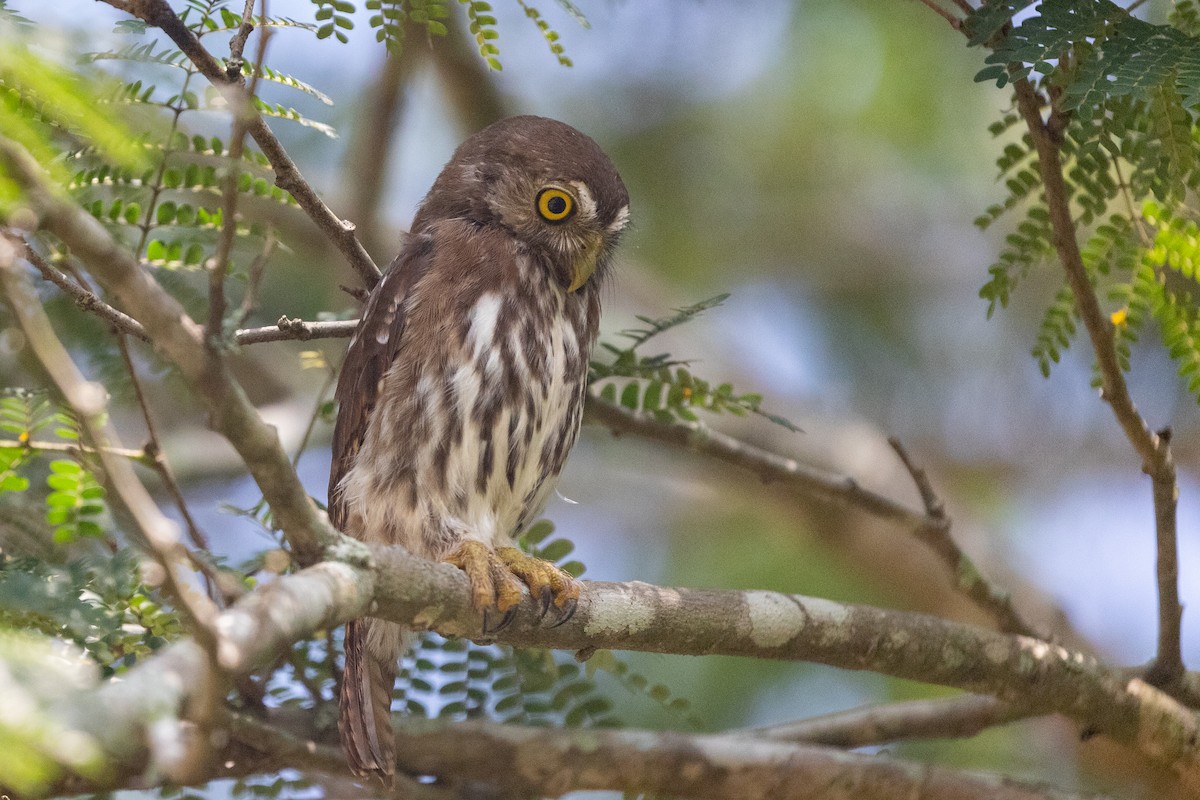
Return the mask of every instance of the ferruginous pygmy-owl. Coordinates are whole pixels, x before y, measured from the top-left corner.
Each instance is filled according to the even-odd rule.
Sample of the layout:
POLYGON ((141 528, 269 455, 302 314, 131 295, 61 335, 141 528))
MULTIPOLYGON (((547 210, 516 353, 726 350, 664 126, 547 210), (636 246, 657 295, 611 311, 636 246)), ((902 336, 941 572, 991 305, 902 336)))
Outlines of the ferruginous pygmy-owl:
MULTIPOLYGON (((628 192, 608 157, 593 140, 564 123, 530 115, 501 120, 466 140, 454 153, 420 206, 400 252, 371 294, 343 365, 336 395, 340 405, 334 435, 328 511, 335 527, 367 542, 400 544, 413 553, 461 567, 471 581, 473 602, 495 626, 503 626, 520 599, 522 582, 559 623, 572 614, 580 590, 571 577, 515 548, 513 538, 542 511, 577 435, 583 410, 589 355, 598 332, 601 287, 616 243, 628 220, 628 192)), ((390 709, 397 660, 413 636, 396 624, 368 618, 346 625, 345 666, 339 702, 339 727, 349 763, 358 774, 393 774, 395 758, 390 709)))

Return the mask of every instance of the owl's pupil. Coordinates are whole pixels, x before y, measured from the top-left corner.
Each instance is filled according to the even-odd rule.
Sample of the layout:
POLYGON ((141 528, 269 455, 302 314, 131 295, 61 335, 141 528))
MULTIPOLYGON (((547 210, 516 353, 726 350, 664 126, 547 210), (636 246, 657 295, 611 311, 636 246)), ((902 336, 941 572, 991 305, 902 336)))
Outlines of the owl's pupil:
POLYGON ((553 215, 560 215, 566 212, 567 206, 566 199, 556 196, 548 199, 546 205, 548 212, 553 215))

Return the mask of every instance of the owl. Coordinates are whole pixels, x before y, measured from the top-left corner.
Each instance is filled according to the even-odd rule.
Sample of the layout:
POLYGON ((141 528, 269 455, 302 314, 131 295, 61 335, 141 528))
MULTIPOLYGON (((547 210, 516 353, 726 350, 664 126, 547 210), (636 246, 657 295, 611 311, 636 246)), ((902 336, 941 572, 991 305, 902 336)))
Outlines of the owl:
MULTIPOLYGON (((577 436, 583 411, 589 356, 597 335, 603 286, 615 247, 629 220, 629 196, 610 159, 593 140, 563 122, 530 115, 501 120, 467 139, 456 150, 421 203, 399 253, 371 293, 343 364, 336 392, 339 409, 333 438, 329 498, 330 519, 341 532, 367 542, 402 546, 416 555, 457 565, 470 580, 472 601, 493 629, 506 625, 527 586, 548 624, 564 622, 574 610, 580 588, 570 576, 514 547, 514 537, 542 512, 577 436)), ((339 728, 348 761, 356 774, 392 777, 395 760, 390 708, 397 661, 414 634, 393 623, 367 618, 346 625, 345 664, 339 699, 339 728)))

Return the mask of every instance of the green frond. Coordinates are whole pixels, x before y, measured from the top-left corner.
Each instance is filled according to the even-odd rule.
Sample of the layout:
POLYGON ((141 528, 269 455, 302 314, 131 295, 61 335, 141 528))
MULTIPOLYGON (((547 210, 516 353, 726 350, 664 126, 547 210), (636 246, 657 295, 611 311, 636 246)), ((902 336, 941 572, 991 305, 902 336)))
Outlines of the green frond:
POLYGON ((1073 291, 1065 284, 1056 295, 1054 301, 1043 316, 1035 344, 1031 353, 1038 362, 1040 370, 1044 377, 1049 377, 1052 365, 1059 362, 1062 350, 1068 349, 1071 341, 1076 332, 1076 312, 1073 291))
POLYGON ((1200 313, 1190 295, 1180 294, 1161 284, 1161 300, 1153 311, 1161 330, 1162 340, 1172 359, 1178 363, 1178 375, 1185 380, 1188 392, 1200 400, 1200 313))
MULTIPOLYGON (((404 0, 367 0, 366 5, 367 10, 376 12, 369 17, 368 23, 376 32, 376 41, 383 43, 391 55, 399 55, 402 51, 406 33, 405 24, 408 14, 404 0)), ((428 22, 428 15, 424 17, 428 22)))
POLYGON ((622 331, 620 335, 631 340, 630 349, 635 349, 659 334, 690 321, 705 311, 720 306, 731 295, 724 293, 682 308, 674 309, 676 313, 666 317, 658 318, 652 318, 644 316, 635 317, 648 327, 640 329, 629 329, 622 331))
POLYGON ((1083 263, 1090 277, 1094 280, 1100 275, 1121 275, 1132 274, 1140 256, 1140 247, 1134 227, 1129 217, 1123 214, 1113 214, 1106 222, 1096 227, 1083 246, 1081 253, 1083 263))
POLYGON ((1044 261, 1053 250, 1052 237, 1048 212, 1043 205, 1036 205, 1028 209, 1025 219, 1005 238, 1005 246, 995 263, 989 267, 989 279, 979 291, 980 297, 988 301, 987 315, 989 319, 998 307, 1007 307, 1012 291, 1034 266, 1044 261))
POLYGON ((1200 262, 1200 227, 1194 219, 1172 213, 1164 206, 1148 200, 1143 206, 1143 218, 1155 229, 1153 243, 1145 257, 1148 263, 1169 268, 1192 280, 1197 280, 1197 267, 1200 262))
POLYGON ((570 67, 574 64, 565 54, 565 49, 559 41, 560 36, 544 19, 536 8, 528 4, 523 0, 517 0, 528 18, 532 20, 543 36, 548 45, 551 52, 562 66, 570 67))
MULTIPOLYGON (((32 53, 18 37, 10 37, 0 50, 0 134, 21 143, 57 178, 66 178, 56 155, 66 146, 71 146, 81 141, 88 143, 112 163, 132 168, 146 163, 145 153, 135 144, 135 138, 117 116, 95 102, 96 96, 107 94, 112 88, 108 82, 89 79, 32 53)), ((15 197, 15 188, 11 187, 2 193, 15 197)), ((0 188, 8 182, 0 172, 0 188)))
POLYGON ((253 97, 253 103, 256 109, 264 116, 287 120, 318 131, 331 138, 339 138, 336 130, 330 125, 306 117, 295 109, 279 104, 271 104, 258 97, 253 97))
POLYGON ((575 3, 570 0, 557 0, 558 5, 565 11, 584 29, 590 29, 591 25, 585 14, 575 3))
POLYGON ((499 54, 499 49, 495 42, 500 37, 496 27, 497 21, 493 14, 491 5, 483 0, 459 0, 460 4, 465 5, 469 22, 468 30, 474 39, 479 53, 491 69, 495 71, 502 71, 502 66, 498 58, 499 54))
POLYGON ((81 60, 92 63, 109 60, 169 66, 185 71, 194 70, 187 58, 181 51, 173 48, 160 48, 157 42, 150 41, 142 43, 135 43, 116 50, 86 53, 81 56, 81 60))
POLYGON ((649 700, 658 706, 671 717, 679 721, 686 727, 699 731, 706 730, 708 726, 692 709, 690 701, 673 693, 668 687, 660 683, 654 683, 644 675, 634 670, 624 661, 608 650, 598 650, 585 663, 586 674, 590 677, 601 671, 611 676, 630 694, 649 700))
POLYGON ((353 20, 348 16, 356 11, 355 4, 346 0, 310 0, 316 8, 314 18, 317 22, 316 34, 318 39, 323 39, 333 36, 343 43, 349 42, 345 31, 353 30, 353 20))
POLYGON ((1195 0, 1174 0, 1168 16, 1169 24, 1190 36, 1200 36, 1200 8, 1195 0))
POLYGON ((105 502, 105 491, 92 472, 73 459, 56 459, 49 464, 50 473, 46 480, 47 485, 51 490, 46 497, 46 522, 53 527, 54 541, 59 544, 69 544, 84 538, 104 538, 106 529, 104 522, 107 515, 107 506, 105 502))

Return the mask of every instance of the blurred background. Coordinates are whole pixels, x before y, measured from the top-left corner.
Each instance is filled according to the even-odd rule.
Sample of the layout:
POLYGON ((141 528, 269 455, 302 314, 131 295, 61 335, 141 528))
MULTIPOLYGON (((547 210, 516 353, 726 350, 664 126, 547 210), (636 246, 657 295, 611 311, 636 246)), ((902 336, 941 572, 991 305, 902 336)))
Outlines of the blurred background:
MULTIPOLYGON (((984 56, 916 0, 753 0, 736 4, 579 1, 590 28, 550 1, 539 7, 575 66, 561 67, 518 3, 496 0, 502 72, 489 72, 464 34, 465 13, 454 7, 446 41, 410 31, 403 57, 387 57, 360 8, 348 45, 283 28, 270 38, 267 64, 311 83, 336 101, 333 106, 277 86, 262 86, 264 96, 336 128, 337 138, 283 121, 272 124, 294 158, 337 213, 355 222, 378 264, 389 262, 420 198, 461 138, 503 114, 534 113, 557 117, 589 133, 611 154, 631 191, 633 218, 606 301, 605 335, 725 291, 730 300, 650 347, 691 361, 695 374, 765 395, 764 406, 804 428, 798 435, 762 420, 706 417, 704 422, 761 446, 846 475, 919 509, 919 498, 885 439, 895 435, 930 473, 954 520, 954 535, 988 575, 1013 591, 1021 611, 1069 643, 1129 666, 1149 660, 1156 640, 1151 488, 1109 411, 1090 387, 1091 357, 1078 341, 1046 380, 1029 354, 1039 318, 1063 280, 1053 264, 1031 275, 991 321, 979 293, 1006 229, 1003 221, 984 234, 971 221, 1002 194, 993 161, 1003 146, 986 129, 1010 103, 1008 93, 971 81, 984 56)), ((971 622, 985 621, 954 593, 939 562, 902 530, 850 510, 798 501, 722 464, 592 427, 585 430, 547 512, 595 579, 723 588, 764 588, 936 613, 971 622)), ((711 730, 777 723, 877 702, 945 693, 923 685, 801 664, 629 654, 637 670, 686 697, 711 730)), ((898 754, 1051 781, 1060 786, 1157 797, 1154 776, 1135 773, 1116 748, 1097 741, 1079 744, 1075 728, 1051 720, 1013 725, 967 741, 897 746, 898 754)), ((200 412, 165 381, 154 388, 168 453, 199 522, 221 553, 243 559, 274 541, 222 505, 252 506, 260 497, 226 445, 206 430, 200 412)), ((358 280, 297 211, 278 220, 284 245, 267 270, 254 325, 329 311, 353 317, 357 303, 338 287, 358 280)), ((1130 386, 1152 427, 1172 426, 1181 479, 1180 540, 1184 604, 1198 597, 1198 414, 1159 347, 1136 351, 1130 386)), ((338 364, 345 341, 255 345, 239 358, 249 392, 294 447, 328 388, 329 373, 306 350, 338 364)), ((123 15, 99 3, 16 1, 10 6, 44 24, 45 46, 74 51, 120 46, 111 25, 123 15)), ((319 421, 299 468, 311 494, 324 499, 330 426, 319 421)), ((615 692, 631 725, 678 725, 651 702, 615 692)), ((308 0, 269 0, 270 15, 312 20, 308 0)), ((1185 661, 1200 662, 1200 619, 1185 615, 1185 661)), ((227 137, 228 120, 199 113, 192 127, 227 137)), ((130 444, 143 435, 135 414, 123 420, 130 444)), ((99 328, 64 312, 82 337, 99 328)), ((1143 9, 1153 19, 1164 2, 1143 9)))

